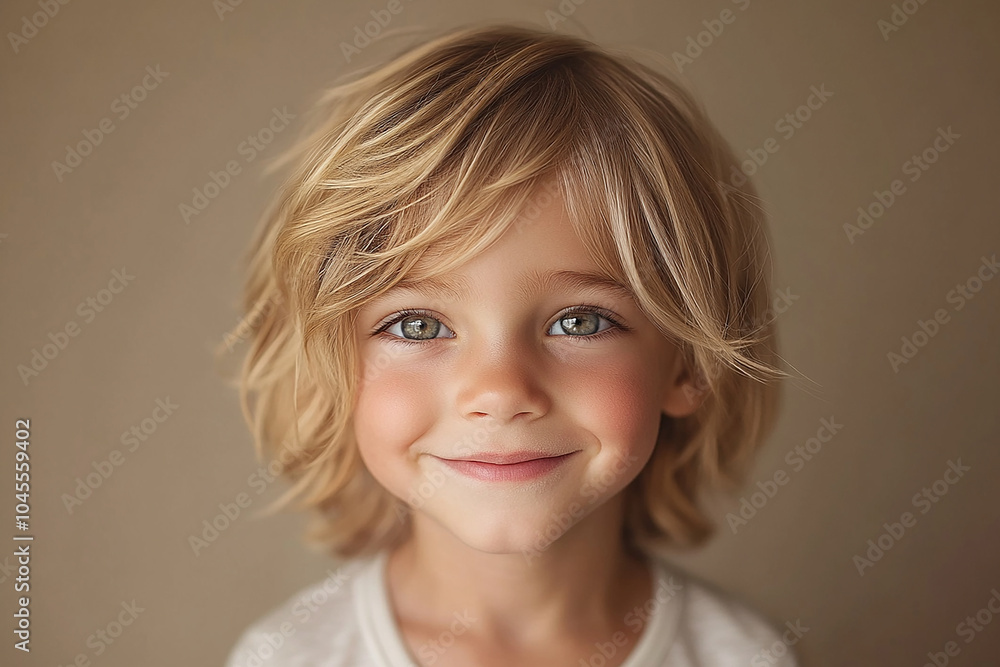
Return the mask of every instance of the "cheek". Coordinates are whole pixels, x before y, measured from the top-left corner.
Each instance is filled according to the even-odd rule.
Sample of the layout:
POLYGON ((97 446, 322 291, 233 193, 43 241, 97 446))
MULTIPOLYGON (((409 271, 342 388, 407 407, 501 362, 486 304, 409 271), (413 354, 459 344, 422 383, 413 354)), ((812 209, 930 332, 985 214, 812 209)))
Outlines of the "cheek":
POLYGON ((578 414, 583 424, 601 440, 603 446, 619 449, 651 450, 658 426, 660 409, 656 394, 656 386, 651 369, 653 365, 643 359, 629 357, 619 358, 613 363, 594 365, 588 369, 586 382, 578 384, 578 414))
POLYGON ((433 412, 431 401, 433 394, 429 389, 434 380, 426 373, 407 372, 389 365, 381 366, 377 363, 367 362, 363 364, 354 411, 354 429, 360 451, 367 464, 379 454, 396 454, 405 453, 408 447, 429 427, 433 412))

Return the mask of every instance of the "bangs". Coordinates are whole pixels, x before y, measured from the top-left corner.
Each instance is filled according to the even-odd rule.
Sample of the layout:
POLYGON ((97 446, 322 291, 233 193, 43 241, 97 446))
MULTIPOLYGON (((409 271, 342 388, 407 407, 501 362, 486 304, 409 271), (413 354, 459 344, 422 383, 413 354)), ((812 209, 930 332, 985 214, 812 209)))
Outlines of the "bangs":
POLYGON ((542 39, 530 32, 505 31, 502 36, 480 31, 445 48, 421 47, 406 54, 401 63, 331 91, 326 98, 339 125, 314 152, 325 157, 311 175, 312 194, 292 214, 286 237, 320 261, 314 302, 301 304, 307 330, 321 329, 405 279, 420 280, 451 271, 494 243, 513 224, 529 224, 535 206, 553 196, 562 197, 577 233, 604 272, 632 288, 638 302, 665 336, 692 341, 725 326, 697 304, 707 293, 721 299, 730 281, 726 261, 716 253, 721 235, 712 223, 724 206, 720 162, 712 151, 713 137, 701 133, 697 106, 683 90, 639 64, 628 70, 607 55, 557 35, 542 39), (378 91, 353 107, 349 100, 356 88, 378 91))
POLYGON ((491 245, 513 224, 525 224, 552 195, 568 199, 605 189, 605 184, 582 182, 595 172, 578 168, 581 156, 592 152, 594 122, 588 117, 572 53, 553 58, 550 45, 505 43, 503 50, 486 40, 475 58, 460 52, 434 53, 378 82, 383 92, 357 111, 335 144, 322 174, 317 176, 310 205, 295 213, 301 234, 315 233, 315 252, 325 254, 318 300, 326 316, 335 316, 379 294, 403 278, 418 279, 449 272, 491 245), (434 268, 414 274, 413 266, 426 255, 434 268))

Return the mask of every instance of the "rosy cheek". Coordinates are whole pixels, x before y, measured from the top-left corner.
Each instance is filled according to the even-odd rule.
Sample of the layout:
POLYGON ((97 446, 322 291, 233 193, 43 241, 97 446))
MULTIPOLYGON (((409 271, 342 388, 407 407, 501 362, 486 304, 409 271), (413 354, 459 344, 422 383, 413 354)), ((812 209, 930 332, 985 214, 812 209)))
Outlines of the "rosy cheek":
POLYGON ((652 447, 650 431, 659 424, 659 411, 653 399, 654 389, 639 359, 625 359, 615 363, 596 367, 587 384, 592 390, 586 393, 586 406, 584 414, 590 415, 592 430, 607 446, 630 449, 652 447))
POLYGON ((363 454, 367 458, 368 454, 403 452, 429 428, 433 414, 429 400, 432 395, 432 379, 419 373, 404 371, 391 365, 383 366, 368 363, 360 386, 354 414, 355 432, 363 454))

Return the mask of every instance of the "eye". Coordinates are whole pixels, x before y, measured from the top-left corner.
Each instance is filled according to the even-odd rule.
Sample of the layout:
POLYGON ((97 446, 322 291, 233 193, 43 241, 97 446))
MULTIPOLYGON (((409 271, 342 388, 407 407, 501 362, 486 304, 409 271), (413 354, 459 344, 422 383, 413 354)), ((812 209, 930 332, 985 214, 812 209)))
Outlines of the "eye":
POLYGON ((443 337, 454 337, 453 333, 438 319, 424 311, 414 310, 405 310, 396 314, 389 321, 378 327, 376 333, 387 332, 404 342, 430 340, 437 338, 442 330, 452 335, 443 337))
POLYGON ((554 331, 559 328, 566 336, 578 338, 602 338, 605 332, 615 333, 608 330, 622 330, 626 329, 605 310, 594 306, 583 306, 563 313, 552 325, 549 329, 549 335, 562 335, 554 331))

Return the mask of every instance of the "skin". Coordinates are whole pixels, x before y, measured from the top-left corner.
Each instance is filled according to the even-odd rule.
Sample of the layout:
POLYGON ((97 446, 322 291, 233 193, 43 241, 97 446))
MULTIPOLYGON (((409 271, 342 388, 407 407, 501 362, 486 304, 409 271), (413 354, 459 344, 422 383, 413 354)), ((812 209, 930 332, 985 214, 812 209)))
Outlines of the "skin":
POLYGON ((520 283, 530 274, 559 270, 601 273, 569 222, 563 200, 554 197, 538 216, 510 229, 493 245, 448 275, 466 280, 471 291, 444 297, 414 289, 391 290, 359 311, 355 329, 363 378, 354 409, 355 433, 362 459, 380 484, 413 507, 411 537, 389 554, 387 580, 393 612, 416 662, 437 665, 575 664, 621 629, 629 640, 605 665, 620 665, 640 636, 623 623, 628 610, 649 600, 654 582, 645 562, 626 550, 621 539, 624 490, 653 454, 661 412, 678 418, 696 411, 703 395, 684 368, 677 347, 661 335, 628 295, 556 284, 540 290, 520 283), (457 473, 442 460, 486 452, 509 452, 522 449, 571 454, 553 473, 528 481, 483 482, 457 473), (404 308, 428 310, 427 314, 402 320, 375 335, 371 332, 404 308), (615 328, 609 320, 586 315, 582 303, 602 307, 629 330, 615 328), (474 620, 449 637, 447 631, 458 613, 474 620))

